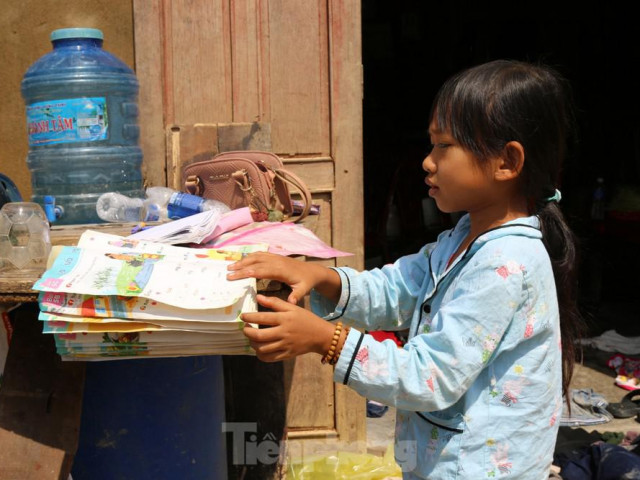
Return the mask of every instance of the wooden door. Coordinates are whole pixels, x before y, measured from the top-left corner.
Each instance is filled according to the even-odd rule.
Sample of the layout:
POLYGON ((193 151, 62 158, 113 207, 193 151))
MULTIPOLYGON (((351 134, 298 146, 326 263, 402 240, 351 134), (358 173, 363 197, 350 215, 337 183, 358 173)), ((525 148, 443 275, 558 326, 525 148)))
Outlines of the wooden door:
MULTIPOLYGON (((178 185, 179 169, 186 156, 221 149, 216 134, 233 125, 252 131, 254 125, 269 129, 270 148, 283 158, 286 165, 306 181, 322 211, 312 227, 318 236, 335 247, 355 254, 326 264, 363 268, 362 121, 361 9, 360 0, 173 0, 134 0, 134 20, 136 69, 140 84, 141 127, 145 177, 148 185, 178 185)), ((317 437, 324 443, 339 442, 361 451, 365 448, 365 400, 344 386, 333 384, 331 367, 321 368, 317 356, 307 355, 285 365, 288 442, 298 454, 317 437)))

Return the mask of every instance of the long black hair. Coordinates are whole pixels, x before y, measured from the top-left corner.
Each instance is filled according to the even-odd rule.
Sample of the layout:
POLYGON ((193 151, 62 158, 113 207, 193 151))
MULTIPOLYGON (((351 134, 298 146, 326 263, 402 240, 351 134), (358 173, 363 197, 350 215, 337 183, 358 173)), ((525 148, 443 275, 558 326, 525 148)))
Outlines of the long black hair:
POLYGON ((496 60, 466 70, 450 78, 440 89, 433 103, 431 116, 440 129, 448 131, 462 147, 472 152, 479 161, 499 155, 509 141, 519 141, 525 149, 525 160, 519 179, 521 190, 527 198, 529 213, 539 217, 545 246, 551 259, 559 304, 562 353, 563 393, 570 406, 568 392, 576 358, 576 344, 583 331, 582 321, 577 305, 577 241, 556 201, 548 201, 559 187, 563 161, 576 143, 576 132, 571 90, 569 82, 555 70, 547 66, 508 60, 496 60))

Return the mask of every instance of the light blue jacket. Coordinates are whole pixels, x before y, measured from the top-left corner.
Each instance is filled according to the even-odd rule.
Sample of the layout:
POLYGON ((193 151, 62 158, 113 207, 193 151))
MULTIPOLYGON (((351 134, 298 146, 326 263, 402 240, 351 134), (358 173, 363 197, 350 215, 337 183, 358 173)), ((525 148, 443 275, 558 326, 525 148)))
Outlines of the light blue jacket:
POLYGON ((365 330, 409 330, 409 339, 402 349, 389 339, 381 342, 355 329, 351 330, 335 368, 334 381, 346 384, 365 397, 397 408, 395 456, 406 478, 479 480, 484 478, 531 480, 546 480, 550 469, 562 407, 560 330, 556 291, 550 260, 542 241, 537 217, 520 218, 481 234, 447 269, 447 262, 469 231, 469 216, 464 215, 454 229, 441 233, 436 243, 426 245, 416 254, 401 258, 392 265, 360 273, 350 268, 337 268, 342 280, 342 294, 337 306, 312 291, 312 310, 330 320, 342 319, 343 323, 365 330))

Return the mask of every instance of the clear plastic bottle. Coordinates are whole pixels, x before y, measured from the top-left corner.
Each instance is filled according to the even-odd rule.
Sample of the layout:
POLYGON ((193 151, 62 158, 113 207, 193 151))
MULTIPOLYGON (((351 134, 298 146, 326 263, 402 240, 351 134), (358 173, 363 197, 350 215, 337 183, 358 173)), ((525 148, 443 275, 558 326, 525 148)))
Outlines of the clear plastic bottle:
POLYGON ((85 28, 66 28, 53 31, 50 37, 53 49, 33 63, 25 73, 21 85, 22 96, 25 101, 29 149, 27 163, 31 173, 32 201, 44 206, 45 195, 53 195, 63 214, 56 219, 56 224, 100 223, 95 210, 96 200, 103 192, 116 191, 129 196, 144 197, 141 167, 143 155, 139 145, 138 102, 139 85, 134 71, 123 62, 103 48, 103 34, 99 29, 85 28))
POLYGON ((216 200, 204 198, 176 191, 167 187, 149 187, 146 192, 147 196, 145 199, 128 197, 117 192, 108 192, 101 195, 96 204, 97 215, 105 222, 125 222, 154 221, 181 218, 205 211, 215 210, 222 214, 230 211, 229 207, 223 203, 216 200))
POLYGON ((51 247, 49 223, 46 218, 45 213, 40 205, 32 202, 12 202, 4 204, 0 210, 0 274, 23 275, 40 274, 45 270, 47 260, 51 247))

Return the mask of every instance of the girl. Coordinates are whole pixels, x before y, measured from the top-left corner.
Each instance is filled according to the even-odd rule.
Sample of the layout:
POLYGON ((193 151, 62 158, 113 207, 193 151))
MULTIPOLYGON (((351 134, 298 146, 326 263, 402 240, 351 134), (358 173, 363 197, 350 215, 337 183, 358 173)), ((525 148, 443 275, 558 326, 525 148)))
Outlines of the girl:
POLYGON ((432 106, 429 134, 433 148, 423 162, 428 190, 442 212, 467 212, 453 229, 440 233, 437 242, 382 268, 360 273, 348 268, 331 269, 275 255, 253 254, 230 266, 229 280, 249 277, 277 279, 293 287, 288 302, 259 295, 258 302, 273 311, 243 314, 244 321, 272 327, 267 329, 244 328, 260 360, 277 361, 309 352, 321 353, 323 363, 335 364, 334 379, 351 387, 365 397, 397 408, 395 457, 407 478, 452 479, 547 479, 551 466, 562 402, 571 378, 578 321, 575 303, 574 239, 558 207, 560 170, 573 120, 564 81, 552 69, 521 62, 495 61, 465 70, 443 84, 432 106), (388 341, 380 342, 348 325, 365 330, 409 330, 409 341, 401 348, 388 341), (310 291, 313 314, 295 304, 310 291))

